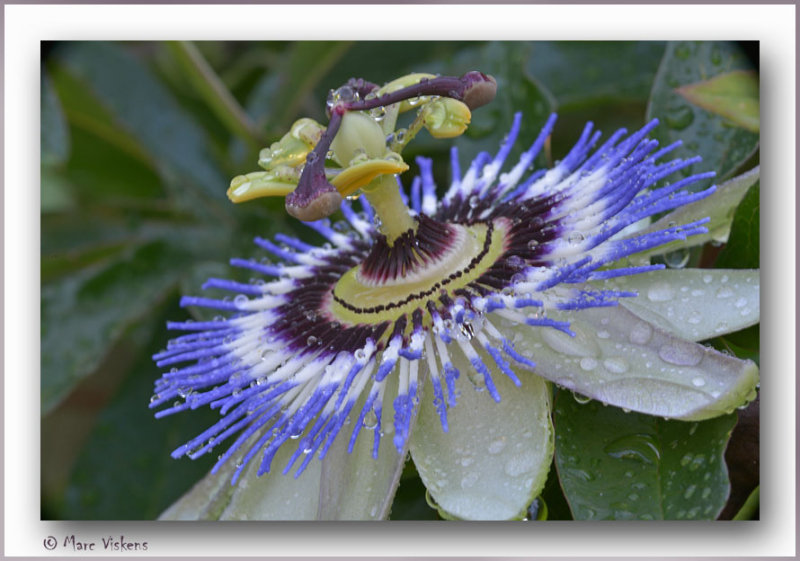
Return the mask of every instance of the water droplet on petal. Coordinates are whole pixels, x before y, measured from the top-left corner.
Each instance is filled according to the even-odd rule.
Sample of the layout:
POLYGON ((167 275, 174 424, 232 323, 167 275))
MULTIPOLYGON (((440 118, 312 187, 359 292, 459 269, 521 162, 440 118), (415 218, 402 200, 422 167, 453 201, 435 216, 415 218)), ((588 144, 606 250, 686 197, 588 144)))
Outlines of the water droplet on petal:
POLYGON ((642 345, 646 344, 651 339, 653 332, 652 327, 648 323, 642 322, 638 322, 632 329, 629 335, 630 342, 635 344, 642 345))
POLYGON ((505 448, 506 444, 506 437, 500 437, 489 444, 487 449, 490 454, 497 454, 501 452, 505 448))
POLYGON ((716 294, 717 298, 723 299, 728 298, 734 296, 734 292, 730 287, 726 286, 724 286, 719 289, 716 294))
POLYGON ((572 231, 568 236, 568 241, 570 245, 577 245, 584 241, 585 238, 583 233, 578 231, 572 231))
POLYGON ((367 429, 374 429, 378 423, 378 419, 376 414, 374 410, 369 410, 366 414, 363 420, 363 426, 367 429))
POLYGON ((603 363, 604 367, 611 372, 619 374, 625 373, 629 369, 629 365, 623 358, 617 357, 612 357, 604 360, 603 363))
POLYGON ((667 282, 659 282, 648 288, 647 295, 648 299, 654 302, 662 302, 671 300, 674 295, 674 290, 667 282))
POLYGON ((471 472, 462 478, 461 483, 461 488, 466 489, 473 487, 478 480, 479 476, 478 472, 471 472))
POLYGON ((702 359, 704 355, 703 347, 692 342, 678 340, 673 340, 660 348, 658 352, 660 358, 668 363, 680 366, 693 366, 698 364, 702 359))
POLYGON ((665 264, 670 268, 677 269, 682 269, 689 263, 690 255, 688 249, 683 248, 667 253, 663 256, 665 264))

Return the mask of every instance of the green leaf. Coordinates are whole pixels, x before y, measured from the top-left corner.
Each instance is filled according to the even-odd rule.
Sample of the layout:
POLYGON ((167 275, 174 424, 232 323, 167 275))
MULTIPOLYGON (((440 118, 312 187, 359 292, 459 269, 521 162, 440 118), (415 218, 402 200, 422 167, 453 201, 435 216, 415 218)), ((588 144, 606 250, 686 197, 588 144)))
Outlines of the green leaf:
MULTIPOLYGON (((319 41, 303 41, 292 44, 288 52, 281 60, 280 74, 281 82, 277 97, 273 101, 267 130, 282 135, 296 118, 301 106, 306 102, 311 92, 328 71, 344 54, 351 46, 351 42, 319 41)), ((312 100, 312 106, 318 107, 321 114, 324 109, 325 99, 312 100)), ((331 87, 337 87, 341 84, 336 84, 331 87)))
POLYGON ((127 130, 156 163, 158 169, 170 179, 195 188, 214 199, 222 201, 229 182, 214 165, 205 132, 181 109, 171 94, 144 65, 120 47, 112 43, 92 42, 75 42, 58 53, 58 61, 90 90, 114 119, 113 125, 127 130))
MULTIPOLYGON (((736 70, 750 69, 750 65, 743 53, 734 43, 720 42, 675 42, 668 45, 654 82, 646 118, 659 118, 663 124, 653 131, 653 135, 664 147, 680 139, 684 144, 671 153, 672 157, 687 158, 700 154, 704 161, 685 168, 680 172, 683 176, 711 170, 716 171, 718 180, 731 174, 754 153, 758 146, 759 135, 732 125, 728 119, 700 108, 688 102, 678 91, 682 87, 736 70)), ((691 190, 698 191, 710 184, 710 179, 693 184, 691 190)))
POLYGON ((716 191, 703 199, 681 207, 673 211, 641 230, 631 234, 628 239, 676 225, 682 225, 706 218, 710 220, 703 226, 709 229, 707 233, 694 235, 682 240, 678 240, 635 254, 631 259, 643 259, 653 255, 667 254, 712 241, 718 243, 727 241, 737 208, 750 187, 759 181, 761 167, 756 167, 717 186, 716 191))
POLYGON ((73 210, 77 204, 70 183, 57 171, 50 166, 43 166, 41 170, 41 211, 43 214, 73 210))
POLYGON ((760 486, 757 486, 751 493, 742 507, 733 518, 733 520, 751 520, 755 519, 755 515, 759 508, 760 496, 760 486))
POLYGON ((219 417, 216 412, 209 410, 194 411, 155 420, 152 410, 147 406, 153 391, 153 384, 159 373, 149 356, 162 346, 167 337, 165 321, 180 311, 173 305, 161 314, 151 341, 126 377, 116 396, 100 414, 93 430, 72 472, 61 517, 65 519, 110 520, 152 520, 213 465, 213 457, 205 457, 194 461, 172 459, 170 452, 195 435, 199 428, 212 424, 219 417))
POLYGON ((608 404, 652 415, 687 420, 702 420, 726 413, 755 398, 759 370, 752 362, 739 360, 704 346, 675 337, 656 327, 620 306, 566 312, 548 312, 548 317, 558 321, 568 321, 574 336, 550 327, 534 328, 523 324, 510 327, 517 350, 536 363, 535 373, 559 385, 608 404))
POLYGON ((532 54, 527 65, 529 73, 545 84, 556 100, 560 109, 568 109, 572 106, 591 106, 601 100, 611 100, 615 103, 645 103, 666 44, 658 41, 545 41, 533 43, 532 54))
POLYGON ((632 413, 593 402, 580 404, 567 392, 559 392, 555 402, 556 463, 561 483, 575 519, 658 520, 699 519, 714 520, 724 507, 729 491, 728 473, 724 460, 724 451, 736 420, 736 415, 732 414, 701 422, 685 423, 632 413))
POLYGON ((65 180, 69 181, 80 202, 81 207, 101 205, 113 205, 127 209, 134 205, 150 205, 154 206, 164 199, 163 181, 158 175, 149 158, 136 155, 128 150, 124 144, 136 142, 132 140, 121 143, 108 140, 108 135, 119 135, 118 129, 104 132, 100 129, 84 128, 82 121, 74 121, 71 113, 70 120, 74 142, 71 157, 64 167, 62 175, 65 180))
POLYGON ((185 255, 172 250, 162 242, 153 242, 128 251, 110 263, 102 262, 74 274, 42 286, 41 333, 41 394, 43 414, 51 409, 70 392, 73 387, 97 366, 112 344, 120 338, 130 326, 146 317, 152 306, 164 297, 177 280, 185 255))
POLYGON ((573 518, 569 507, 560 484, 557 470, 551 468, 544 488, 537 500, 543 502, 546 507, 547 513, 547 520, 572 520, 573 518))
POLYGON ((743 329, 759 322, 760 316, 759 295, 760 281, 759 270, 692 269, 671 270, 667 269, 637 275, 620 277, 604 281, 604 288, 638 293, 638 297, 620 299, 620 305, 651 324, 664 330, 674 336, 694 341, 700 341, 743 329))
POLYGON ((728 268, 732 267, 743 268, 758 268, 760 264, 760 184, 756 183, 747 193, 737 208, 727 243, 715 262, 715 267, 728 268))
POLYGON ((759 82, 758 75, 753 71, 744 71, 740 70, 719 75, 709 80, 687 85, 677 89, 678 93, 691 103, 708 111, 726 118, 738 126, 755 133, 759 133, 759 82))
POLYGON ((443 431, 439 415, 433 403, 432 388, 428 385, 420 403, 419 419, 411 440, 411 453, 417 469, 431 497, 443 517, 471 520, 505 520, 524 517, 528 506, 544 487, 552 457, 552 428, 550 420, 549 386, 541 378, 524 373, 520 377, 523 385, 516 387, 506 375, 497 368, 490 357, 483 355, 483 361, 489 368, 495 385, 502 398, 497 404, 483 387, 478 392, 467 377, 475 368, 455 350, 451 357, 453 364, 462 374, 456 381, 457 404, 447 410, 448 432, 443 431))
POLYGON ((255 125, 217 75, 197 47, 193 43, 185 41, 171 41, 166 44, 185 75, 199 94, 232 135, 248 143, 257 151, 263 142, 255 125))
POLYGON ((60 102, 47 72, 41 71, 41 120, 40 124, 41 134, 41 162, 43 166, 61 164, 68 158, 70 147, 70 141, 65 119, 60 102))

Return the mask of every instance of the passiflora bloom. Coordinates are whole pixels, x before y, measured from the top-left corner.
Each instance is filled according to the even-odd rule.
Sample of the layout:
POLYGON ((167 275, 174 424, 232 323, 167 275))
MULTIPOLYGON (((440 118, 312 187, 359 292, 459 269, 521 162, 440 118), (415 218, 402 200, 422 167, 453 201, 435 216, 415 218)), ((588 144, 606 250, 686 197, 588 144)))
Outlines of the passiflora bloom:
POLYGON ((157 382, 151 404, 161 416, 206 406, 220 410, 220 420, 174 451, 173 456, 196 458, 215 450, 217 477, 172 510, 170 516, 298 517, 289 507, 305 500, 289 493, 291 476, 336 505, 309 507, 318 516, 348 516, 347 499, 326 486, 326 461, 346 448, 358 460, 348 468, 367 485, 385 488, 389 499, 353 517, 385 516, 401 465, 409 449, 432 498, 454 517, 512 518, 541 491, 552 459, 551 383, 608 404, 668 418, 698 420, 723 414, 755 397, 756 366, 692 342, 758 322, 758 273, 729 271, 659 271, 647 258, 657 247, 705 234, 708 219, 700 216, 677 224, 668 217, 648 226, 649 217, 691 207, 715 192, 715 186, 695 193, 685 188, 714 174, 700 172, 666 185, 664 179, 700 160, 663 160, 675 145, 659 149, 647 136, 656 121, 629 135, 620 130, 604 141, 589 123, 573 147, 552 169, 535 169, 534 163, 556 123, 553 115, 518 162, 506 163, 521 126, 520 114, 495 155, 483 153, 463 169, 453 148, 450 187, 438 191, 429 158, 417 158, 420 173, 405 191, 396 175, 408 169, 401 150, 424 127, 435 137, 453 137, 466 130, 472 110, 492 100, 497 85, 492 78, 473 71, 459 78, 414 74, 381 87, 354 79, 329 97, 329 126, 301 118, 285 137, 260 153, 261 171, 234 178, 228 196, 236 202, 272 195, 286 196, 286 210, 320 234, 320 246, 283 235, 254 242, 277 261, 232 258, 231 265, 250 270, 262 279, 248 284, 213 278, 203 288, 229 292, 228 298, 184 297, 181 305, 217 309, 223 314, 212 321, 170 322, 169 328, 184 332, 153 358, 167 371, 157 382), (222 492, 221 480, 250 489, 247 496, 199 513, 187 505, 222 492), (254 490, 268 471, 274 503, 254 490), (399 112, 417 111, 409 128, 395 131, 399 112), (736 305, 712 297, 720 290, 729 290, 736 305), (344 218, 332 223, 327 216, 339 211, 344 218))

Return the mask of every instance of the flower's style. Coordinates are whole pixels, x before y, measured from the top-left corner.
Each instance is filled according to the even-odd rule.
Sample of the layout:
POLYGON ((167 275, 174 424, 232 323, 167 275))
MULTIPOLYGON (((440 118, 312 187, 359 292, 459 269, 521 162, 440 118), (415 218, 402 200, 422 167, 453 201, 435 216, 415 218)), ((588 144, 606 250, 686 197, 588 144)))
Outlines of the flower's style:
MULTIPOLYGON (((620 130, 604 141, 589 123, 569 153, 548 170, 534 165, 556 122, 553 115, 517 163, 505 163, 521 128, 518 114, 496 155, 483 153, 463 169, 453 148, 450 185, 439 197, 430 159, 417 158, 420 174, 405 191, 396 175, 408 169, 401 150, 424 127, 435 137, 453 137, 465 131, 472 110, 492 100, 496 86, 494 79, 473 71, 458 79, 414 74, 381 87, 355 79, 329 97, 329 127, 300 119, 285 137, 262 152, 259 163, 265 170, 234 178, 228 195, 236 202, 267 195, 286 195, 286 208, 322 236, 318 246, 284 235, 254 241, 274 259, 232 259, 231 264, 261 276, 249 284, 212 277, 203 288, 229 292, 230 297, 184 297, 181 304, 220 310, 215 320, 172 322, 169 328, 184 332, 153 358, 166 371, 157 383, 151 403, 160 416, 205 406, 219 409, 220 420, 174 451, 173 457, 220 454, 214 470, 231 465, 234 485, 254 462, 258 476, 276 469, 299 478, 315 458, 325 458, 334 444, 344 442, 350 452, 368 433, 373 457, 388 453, 404 457, 409 448, 434 499, 458 517, 460 500, 437 479, 436 452, 463 417, 489 415, 467 428, 480 441, 480 421, 489 426, 523 395, 527 401, 515 422, 531 425, 523 439, 535 440, 533 457, 505 472, 522 476, 527 502, 541 490, 553 454, 548 381, 611 405, 670 418, 697 420, 717 416, 751 400, 757 380, 756 366, 691 342, 712 335, 706 327, 684 336, 664 318, 689 317, 679 309, 658 315, 676 290, 692 291, 688 277, 673 286, 665 275, 647 283, 662 265, 652 265, 647 258, 654 248, 706 232, 702 216, 684 223, 648 224, 651 219, 710 196, 714 186, 694 193, 686 188, 714 174, 695 173, 669 184, 664 179, 700 160, 663 160, 675 146, 660 147, 646 136, 658 123, 651 122, 632 135, 620 130), (398 114, 415 109, 418 116, 407 129, 395 130, 398 114), (344 219, 332 223, 327 217, 340 209, 344 219), (387 439, 397 451, 385 450, 381 439, 387 439)), ((745 306, 757 309, 757 277, 735 280, 750 291, 745 306)), ((714 282, 735 284, 715 273, 714 282)))

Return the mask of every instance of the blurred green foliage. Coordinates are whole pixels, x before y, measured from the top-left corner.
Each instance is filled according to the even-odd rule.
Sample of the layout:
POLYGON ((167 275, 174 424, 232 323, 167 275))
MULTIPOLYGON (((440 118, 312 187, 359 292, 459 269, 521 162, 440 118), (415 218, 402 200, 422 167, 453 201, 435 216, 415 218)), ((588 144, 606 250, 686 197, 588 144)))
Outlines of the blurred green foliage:
MULTIPOLYGON (((476 69, 496 76, 500 89, 494 104, 475 112, 469 133, 456 140, 463 165, 480 150, 494 151, 517 110, 526 116, 516 153, 532 142, 550 111, 560 115, 546 155, 552 160, 562 157, 578 136, 586 120, 592 120, 607 134, 620 127, 636 129, 652 116, 663 119, 656 135, 663 143, 683 139, 686 154, 701 154, 705 160, 692 168, 716 170, 718 178, 728 177, 757 158, 758 135, 691 104, 675 92, 676 88, 732 70, 753 69, 752 45, 727 43, 599 42, 200 42, 191 51, 179 43, 62 42, 42 45, 41 289, 42 519, 148 519, 156 516, 209 470, 209 460, 171 460, 169 452, 212 421, 216 414, 205 409, 155 421, 147 405, 158 370, 148 358, 166 344, 165 320, 186 317, 176 304, 181 293, 195 293, 208 275, 248 280, 225 265, 230 258, 256 256, 252 238, 285 232, 313 241, 314 234, 286 216, 279 199, 234 207, 224 198, 230 177, 256 169, 257 149, 279 138, 296 118, 307 116, 323 121, 326 93, 354 76, 381 83, 411 71, 457 74, 476 69), (197 54, 211 73, 211 82, 200 80, 187 52, 197 54)), ((758 265, 758 188, 752 189, 736 216, 729 244, 720 255, 720 262, 735 267, 758 265)), ((424 488, 409 462, 391 513, 394 519, 431 519, 437 516, 425 503, 424 488)), ((558 480, 553 469, 542 502, 551 518, 564 519, 580 515, 585 497, 561 493, 576 486, 558 480)), ((433 158, 438 186, 447 186, 450 142, 433 140, 424 132, 409 150, 433 158)), ((758 329, 731 338, 747 357, 758 350, 758 329)), ((715 472, 714 515, 720 509, 727 482, 723 465, 715 472)), ((724 419, 715 433, 717 455, 720 434, 726 440, 732 424, 724 419)), ((558 397, 564 405, 572 400, 567 393, 558 397)), ((742 492, 746 498, 758 481, 742 492)))

